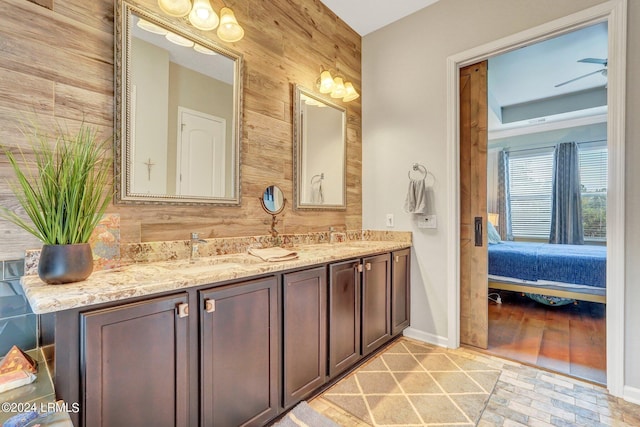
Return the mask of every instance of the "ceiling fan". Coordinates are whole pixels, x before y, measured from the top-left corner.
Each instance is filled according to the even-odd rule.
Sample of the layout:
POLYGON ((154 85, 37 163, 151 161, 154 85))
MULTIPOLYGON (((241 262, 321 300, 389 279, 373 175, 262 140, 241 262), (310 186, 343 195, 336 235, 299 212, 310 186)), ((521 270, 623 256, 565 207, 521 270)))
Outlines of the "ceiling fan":
POLYGON ((607 70, 608 60, 599 58, 584 58, 577 61, 578 62, 586 63, 599 64, 603 66, 603 68, 580 76, 569 80, 559 84, 555 85, 555 87, 559 87, 578 80, 595 74, 600 73, 605 77, 607 77, 607 70))

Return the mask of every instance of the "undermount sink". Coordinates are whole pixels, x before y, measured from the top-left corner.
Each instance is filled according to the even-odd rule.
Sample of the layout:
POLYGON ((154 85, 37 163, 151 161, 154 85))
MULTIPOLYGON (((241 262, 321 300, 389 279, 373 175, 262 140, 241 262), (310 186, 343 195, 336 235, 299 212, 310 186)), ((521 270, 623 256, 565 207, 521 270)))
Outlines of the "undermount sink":
POLYGON ((225 255, 205 257, 198 257, 191 260, 180 260, 167 262, 165 265, 170 268, 184 270, 185 273, 199 271, 216 270, 230 268, 239 268, 243 266, 261 263, 260 259, 247 254, 235 254, 233 255, 225 255))

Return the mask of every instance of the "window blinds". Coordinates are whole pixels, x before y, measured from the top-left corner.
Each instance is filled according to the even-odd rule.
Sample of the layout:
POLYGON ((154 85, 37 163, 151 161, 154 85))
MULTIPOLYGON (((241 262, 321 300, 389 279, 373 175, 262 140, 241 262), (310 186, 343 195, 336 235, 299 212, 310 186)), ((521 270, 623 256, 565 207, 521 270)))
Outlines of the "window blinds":
MULTIPOLYGON (((509 186, 511 205, 512 230, 514 237, 548 239, 550 230, 552 182, 553 176, 553 147, 535 150, 510 151, 509 156, 509 186)), ((585 240, 606 240, 606 204, 608 155, 606 146, 590 146, 580 148, 579 158, 581 182, 583 187, 582 199, 585 240)))

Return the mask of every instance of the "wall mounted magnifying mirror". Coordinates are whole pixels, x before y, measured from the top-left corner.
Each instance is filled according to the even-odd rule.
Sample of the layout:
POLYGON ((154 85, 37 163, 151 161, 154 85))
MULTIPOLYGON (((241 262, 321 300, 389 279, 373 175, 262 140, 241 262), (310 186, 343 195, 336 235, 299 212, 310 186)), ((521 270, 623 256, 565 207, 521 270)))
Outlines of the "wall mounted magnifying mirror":
POLYGON ((309 209, 344 210, 346 206, 346 109, 329 101, 300 86, 294 85, 294 209, 309 209))
POLYGON ((272 220, 270 232, 273 238, 277 237, 278 233, 277 229, 274 227, 278 224, 277 215, 283 211, 286 204, 286 200, 283 193, 280 188, 274 185, 271 185, 266 188, 261 199, 260 199, 262 207, 268 214, 272 215, 272 220))
POLYGON ((116 87, 115 172, 116 201, 120 203, 240 205, 240 145, 242 56, 213 43, 192 27, 178 19, 167 18, 158 13, 118 0, 116 23, 116 87))
POLYGON ((276 215, 282 212, 286 204, 286 200, 283 193, 280 188, 274 185, 271 185, 265 189, 261 202, 263 209, 268 213, 272 215, 276 215))

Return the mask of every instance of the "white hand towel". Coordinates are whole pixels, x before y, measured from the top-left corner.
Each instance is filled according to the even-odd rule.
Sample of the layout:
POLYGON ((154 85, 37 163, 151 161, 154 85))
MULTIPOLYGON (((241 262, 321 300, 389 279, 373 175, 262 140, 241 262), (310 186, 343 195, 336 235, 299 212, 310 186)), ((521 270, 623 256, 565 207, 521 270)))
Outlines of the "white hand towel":
POLYGON ((404 206, 404 212, 416 214, 425 214, 427 206, 426 190, 425 179, 417 180, 412 179, 409 183, 409 186, 404 206))
POLYGON ((297 252, 283 248, 279 247, 273 247, 271 248, 250 248, 248 252, 250 254, 258 257, 265 261, 274 262, 291 260, 299 258, 297 252))

